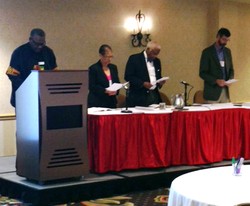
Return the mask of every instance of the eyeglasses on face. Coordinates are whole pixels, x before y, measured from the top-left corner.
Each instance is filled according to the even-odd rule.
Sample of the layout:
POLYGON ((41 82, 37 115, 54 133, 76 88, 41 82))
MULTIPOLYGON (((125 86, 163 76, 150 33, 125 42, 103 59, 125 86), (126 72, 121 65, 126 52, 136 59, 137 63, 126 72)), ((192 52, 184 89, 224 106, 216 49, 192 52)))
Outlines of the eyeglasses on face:
POLYGON ((224 36, 220 38, 222 41, 226 42, 230 41, 230 38, 225 36, 224 36))
POLYGON ((107 55, 102 56, 106 59, 111 59, 115 57, 112 55, 109 56, 107 55))

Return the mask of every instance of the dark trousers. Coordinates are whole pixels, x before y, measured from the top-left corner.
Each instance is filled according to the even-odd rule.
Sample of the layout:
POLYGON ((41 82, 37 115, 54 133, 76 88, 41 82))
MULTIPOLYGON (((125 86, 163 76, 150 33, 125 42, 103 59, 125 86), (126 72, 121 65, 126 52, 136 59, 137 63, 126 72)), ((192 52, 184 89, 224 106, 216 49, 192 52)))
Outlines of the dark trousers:
POLYGON ((158 91, 154 90, 148 90, 147 92, 148 94, 146 100, 146 106, 148 106, 152 104, 159 104, 161 101, 158 91))

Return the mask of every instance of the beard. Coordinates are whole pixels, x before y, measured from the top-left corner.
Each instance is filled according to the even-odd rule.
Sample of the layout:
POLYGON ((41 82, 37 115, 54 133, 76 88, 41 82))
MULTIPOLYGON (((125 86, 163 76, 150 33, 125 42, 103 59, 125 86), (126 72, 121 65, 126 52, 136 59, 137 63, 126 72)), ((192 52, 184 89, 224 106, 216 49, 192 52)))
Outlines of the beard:
POLYGON ((226 43, 221 43, 223 42, 219 41, 219 45, 222 47, 225 47, 226 45, 226 43))

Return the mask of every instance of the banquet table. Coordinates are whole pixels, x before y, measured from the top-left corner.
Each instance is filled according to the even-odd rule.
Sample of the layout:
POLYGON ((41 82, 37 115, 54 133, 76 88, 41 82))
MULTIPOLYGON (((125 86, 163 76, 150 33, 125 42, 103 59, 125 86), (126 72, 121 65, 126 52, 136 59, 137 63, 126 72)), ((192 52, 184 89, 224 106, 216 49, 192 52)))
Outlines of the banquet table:
POLYGON ((213 168, 200 170, 184 174, 176 178, 171 184, 168 202, 168 206, 232 206, 243 203, 250 203, 250 192, 249 188, 250 176, 250 165, 243 165, 240 175, 233 175, 233 168, 232 166, 213 168))
POLYGON ((134 112, 129 114, 123 113, 119 109, 113 110, 98 108, 88 111, 88 145, 90 170, 97 173, 103 173, 111 171, 119 171, 127 169, 152 168, 166 167, 173 165, 190 165, 207 164, 227 160, 240 155, 246 159, 250 159, 250 107, 236 106, 229 104, 221 104, 219 105, 207 105, 188 107, 183 110, 176 110, 170 107, 163 110, 156 109, 150 110, 139 108, 129 108, 134 112))

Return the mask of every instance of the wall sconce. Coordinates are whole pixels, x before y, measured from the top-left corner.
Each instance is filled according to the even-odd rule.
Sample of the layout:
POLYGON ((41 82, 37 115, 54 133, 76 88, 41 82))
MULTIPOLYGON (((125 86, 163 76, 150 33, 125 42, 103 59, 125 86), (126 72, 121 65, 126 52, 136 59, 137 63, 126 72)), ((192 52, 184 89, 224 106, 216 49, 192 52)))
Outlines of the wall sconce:
POLYGON ((135 19, 127 19, 127 22, 125 22, 125 27, 132 32, 131 37, 132 37, 132 41, 131 42, 133 47, 137 47, 146 46, 149 41, 151 41, 152 40, 148 37, 150 36, 149 30, 151 27, 151 22, 147 17, 147 22, 145 16, 139 9, 139 12, 136 14, 135 19))

